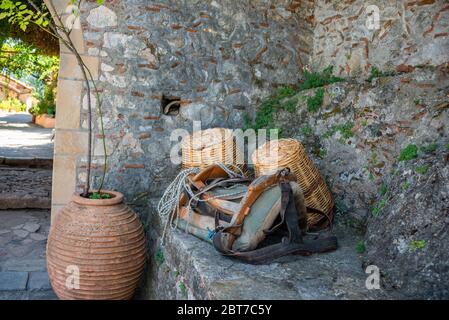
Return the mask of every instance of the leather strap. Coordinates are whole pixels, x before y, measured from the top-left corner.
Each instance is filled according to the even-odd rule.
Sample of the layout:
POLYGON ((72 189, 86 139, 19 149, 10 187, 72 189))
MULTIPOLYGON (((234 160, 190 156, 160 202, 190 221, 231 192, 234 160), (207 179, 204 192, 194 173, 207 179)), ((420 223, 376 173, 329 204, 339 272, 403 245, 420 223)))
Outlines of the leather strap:
POLYGON ((330 236, 320 239, 304 239, 300 228, 298 214, 293 199, 293 194, 289 182, 281 182, 280 185, 284 202, 287 201, 287 205, 281 206, 282 211, 285 207, 284 214, 288 232, 288 238, 283 238, 281 242, 261 248, 245 252, 239 252, 232 250, 233 236, 226 232, 226 228, 217 230, 213 238, 213 244, 217 251, 224 255, 236 258, 252 264, 261 264, 286 255, 293 254, 302 254, 306 255, 314 253, 330 251, 337 249, 337 240, 335 236, 330 236))
MULTIPOLYGON (((224 221, 228 223, 232 220, 232 216, 229 215, 222 212, 211 206, 206 202, 200 201, 195 201, 197 202, 193 202, 191 206, 193 210, 194 210, 198 213, 205 216, 209 216, 215 218, 217 217, 220 220, 224 221)), ((185 197, 190 200, 190 195, 186 192, 184 192, 185 197)))
POLYGON ((289 200, 291 199, 290 194, 288 189, 284 187, 285 188, 281 187, 285 184, 280 183, 281 189, 281 206, 279 214, 281 218, 281 221, 276 225, 269 229, 263 231, 267 236, 277 230, 280 226, 284 224, 285 220, 285 213, 289 204, 289 200))

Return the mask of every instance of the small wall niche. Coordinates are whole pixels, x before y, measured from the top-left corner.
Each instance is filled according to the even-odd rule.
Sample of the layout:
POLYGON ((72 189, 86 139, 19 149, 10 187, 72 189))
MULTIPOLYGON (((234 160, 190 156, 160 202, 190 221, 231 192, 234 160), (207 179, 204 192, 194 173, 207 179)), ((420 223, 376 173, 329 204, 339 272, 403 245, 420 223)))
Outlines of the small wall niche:
POLYGON ((161 113, 165 115, 175 116, 179 114, 179 112, 181 105, 181 98, 176 96, 166 95, 162 95, 161 102, 161 113))

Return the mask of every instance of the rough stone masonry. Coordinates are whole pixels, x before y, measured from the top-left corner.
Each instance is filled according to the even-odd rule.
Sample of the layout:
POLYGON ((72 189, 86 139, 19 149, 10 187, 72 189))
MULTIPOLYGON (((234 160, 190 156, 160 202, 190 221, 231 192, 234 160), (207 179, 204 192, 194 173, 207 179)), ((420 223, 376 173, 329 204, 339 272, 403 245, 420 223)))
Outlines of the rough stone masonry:
MULTIPOLYGON (((447 127, 442 119, 447 119, 447 84, 446 80, 449 46, 449 4, 443 0, 407 1, 376 0, 380 22, 378 29, 368 29, 366 22, 372 13, 367 12, 366 1, 307 0, 177 1, 110 0, 100 7, 93 1, 85 1, 81 9, 81 21, 84 45, 88 56, 100 58, 98 87, 103 100, 109 161, 108 187, 125 193, 126 199, 151 225, 151 249, 155 248, 159 222, 151 208, 179 168, 170 162, 170 134, 177 128, 192 129, 192 120, 201 120, 203 128, 217 126, 234 128, 242 126, 244 114, 254 115, 260 101, 279 86, 296 84, 301 80, 303 68, 318 71, 333 64, 335 73, 343 77, 352 77, 349 86, 326 89, 326 105, 335 113, 304 118, 300 107, 297 115, 278 119, 298 137, 298 130, 306 123, 317 126, 313 136, 325 134, 317 129, 332 129, 331 139, 323 139, 317 148, 332 149, 332 138, 341 142, 340 124, 354 121, 355 138, 351 136, 343 145, 329 151, 328 161, 315 160, 326 175, 333 174, 335 196, 352 212, 350 217, 365 223, 375 202, 376 190, 387 170, 395 166, 394 159, 407 143, 429 143, 439 139, 440 147, 447 139, 447 127), (410 77, 404 76, 385 82, 379 78, 368 85, 366 81, 373 66, 384 72, 416 72, 410 77), (367 151, 355 144, 360 139, 371 145, 376 154, 368 159, 367 151), (426 128, 419 123, 424 118, 432 129, 427 135, 426 128), (404 92, 403 102, 395 98, 398 92, 404 92), (359 194, 361 184, 368 193, 359 194), (406 110, 401 112, 402 103, 407 103, 406 110), (343 104, 343 112, 339 113, 338 104, 343 104)), ((102 151, 97 118, 95 146, 96 164, 101 163, 102 151)), ((87 128, 85 95, 80 120, 81 128, 87 128)), ((80 161, 77 173, 78 188, 86 181, 80 161)), ((167 284, 167 291, 178 289, 167 284)), ((395 287, 402 280, 394 279, 395 287)), ((172 296, 165 291, 162 296, 172 296)))
MULTIPOLYGON (((204 128, 216 126, 242 127, 244 114, 252 111, 255 106, 277 86, 296 84, 301 78, 301 69, 308 64, 312 47, 312 25, 304 16, 312 13, 313 6, 309 2, 299 3, 284 0, 270 1, 159 1, 133 1, 110 1, 106 6, 97 6, 93 1, 83 8, 83 22, 85 41, 89 54, 101 56, 99 86, 101 91, 105 113, 105 124, 110 160, 108 186, 120 188, 130 200, 144 191, 156 199, 178 168, 171 164, 169 157, 171 145, 170 135, 174 129, 184 128, 192 132, 192 121, 199 120, 204 128), (174 108, 164 113, 164 108, 171 102, 175 102, 174 108)), ((101 156, 101 138, 95 140, 96 154, 101 156)), ((83 183, 83 176, 80 172, 79 182, 83 183)))

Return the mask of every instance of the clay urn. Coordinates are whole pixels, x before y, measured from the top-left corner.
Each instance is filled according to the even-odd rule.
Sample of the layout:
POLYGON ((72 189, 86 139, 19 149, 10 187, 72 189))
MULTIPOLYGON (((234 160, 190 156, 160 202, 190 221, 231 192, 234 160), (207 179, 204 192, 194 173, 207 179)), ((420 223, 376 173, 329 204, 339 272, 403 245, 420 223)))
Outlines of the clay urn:
POLYGON ((107 199, 90 199, 82 197, 78 194, 74 194, 70 202, 58 212, 51 226, 47 246, 47 268, 51 284, 57 296, 61 299, 101 299, 105 300, 122 299, 131 299, 137 287, 142 274, 146 258, 146 251, 144 230, 138 217, 123 201, 123 194, 113 191, 102 190, 111 196, 107 199))

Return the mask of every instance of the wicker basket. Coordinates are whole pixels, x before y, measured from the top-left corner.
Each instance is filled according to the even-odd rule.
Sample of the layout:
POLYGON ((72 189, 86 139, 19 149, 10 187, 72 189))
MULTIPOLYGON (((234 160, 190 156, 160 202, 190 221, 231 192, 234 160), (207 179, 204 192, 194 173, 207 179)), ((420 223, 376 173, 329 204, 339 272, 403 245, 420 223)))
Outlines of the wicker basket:
MULTIPOLYGON (((237 159, 245 159, 241 156, 243 151, 237 147, 232 129, 218 128, 205 129, 207 130, 198 131, 184 138, 181 148, 182 150, 182 169, 196 167, 202 169, 212 164, 222 163, 226 165, 232 166, 237 164, 237 159)), ((241 164, 236 165, 243 171, 245 166, 241 164)))
MULTIPOLYGON (((305 152, 303 145, 299 141, 292 139, 281 139, 267 142, 256 150, 252 156, 256 177, 276 172, 279 168, 288 167, 296 175, 298 184, 300 185, 304 193, 306 204, 308 206, 322 211, 327 214, 331 220, 332 216, 333 203, 332 196, 318 170, 305 152)), ((327 226, 328 222, 324 219, 322 215, 315 213, 308 213, 308 224, 310 228, 319 228, 327 226)))

